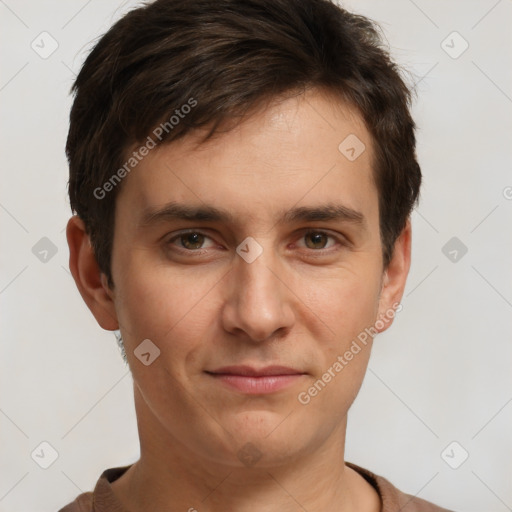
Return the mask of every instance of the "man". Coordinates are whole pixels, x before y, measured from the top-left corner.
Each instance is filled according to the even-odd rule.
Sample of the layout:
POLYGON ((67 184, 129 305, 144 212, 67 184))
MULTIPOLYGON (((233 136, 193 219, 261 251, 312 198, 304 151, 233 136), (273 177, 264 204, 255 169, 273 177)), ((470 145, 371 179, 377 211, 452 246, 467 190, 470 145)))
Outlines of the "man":
POLYGON ((384 49, 372 23, 325 0, 160 0, 134 10, 117 22, 93 49, 76 80, 67 147, 70 170, 69 192, 74 215, 67 226, 71 270, 81 295, 102 328, 119 332, 132 375, 141 451, 140 460, 130 466, 105 470, 92 492, 84 493, 60 511, 272 511, 405 512, 446 510, 399 491, 387 480, 344 460, 347 413, 360 388, 365 373, 374 336, 388 328, 398 310, 410 265, 411 241, 410 213, 419 195, 421 172, 415 156, 415 126, 409 112, 410 93, 384 49))

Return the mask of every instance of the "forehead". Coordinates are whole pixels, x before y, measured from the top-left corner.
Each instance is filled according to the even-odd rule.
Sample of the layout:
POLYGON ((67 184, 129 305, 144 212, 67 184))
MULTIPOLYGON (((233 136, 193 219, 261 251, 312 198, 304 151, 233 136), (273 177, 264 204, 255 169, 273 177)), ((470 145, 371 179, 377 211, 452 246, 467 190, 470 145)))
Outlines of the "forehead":
POLYGON ((171 202, 215 205, 220 209, 232 211, 231 218, 240 218, 246 221, 258 221, 271 214, 283 216, 288 206, 311 206, 329 203, 333 205, 340 203, 355 211, 367 210, 367 215, 371 215, 378 197, 372 174, 373 150, 371 137, 357 111, 342 102, 317 91, 279 101, 249 116, 234 128, 216 133, 212 140, 199 144, 206 130, 199 130, 169 144, 165 144, 151 150, 125 179, 117 202, 130 204, 128 215, 135 221, 139 222, 157 208, 171 202))

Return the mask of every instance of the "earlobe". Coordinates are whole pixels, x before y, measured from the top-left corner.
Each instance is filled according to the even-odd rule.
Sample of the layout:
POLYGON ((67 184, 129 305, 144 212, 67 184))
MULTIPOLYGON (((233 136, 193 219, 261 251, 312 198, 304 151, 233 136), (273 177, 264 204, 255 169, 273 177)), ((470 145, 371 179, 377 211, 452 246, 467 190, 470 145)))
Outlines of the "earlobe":
POLYGON ((84 222, 76 214, 68 221, 66 233, 70 254, 69 267, 79 292, 101 327, 107 330, 115 330, 119 328, 112 291, 108 287, 106 276, 100 271, 89 236, 87 235, 84 222))
POLYGON ((402 232, 396 240, 391 260, 387 268, 384 273, 379 301, 378 316, 376 320, 381 320, 376 323, 377 332, 383 332, 392 324, 395 313, 403 295, 410 267, 412 230, 409 217, 402 232))

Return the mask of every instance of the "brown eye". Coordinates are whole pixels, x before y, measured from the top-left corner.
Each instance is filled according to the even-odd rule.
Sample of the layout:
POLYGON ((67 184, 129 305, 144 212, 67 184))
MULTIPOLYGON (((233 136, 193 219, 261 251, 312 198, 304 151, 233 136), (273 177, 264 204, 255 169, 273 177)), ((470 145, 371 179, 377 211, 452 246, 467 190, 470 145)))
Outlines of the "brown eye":
POLYGON ((306 246, 311 249, 324 249, 327 243, 329 238, 332 238, 327 234, 320 231, 312 231, 305 234, 304 237, 306 241, 310 241, 311 243, 306 242, 306 246))
POLYGON ((166 242, 166 246, 171 248, 176 251, 190 255, 195 254, 202 254, 206 252, 214 246, 213 240, 208 236, 198 231, 188 231, 186 232, 182 232, 175 235, 166 242), (210 244, 208 247, 208 240, 210 244))
POLYGON ((183 234, 178 237, 181 242, 181 245, 186 249, 191 250, 200 249, 204 242, 205 236, 200 233, 193 232, 191 233, 187 233, 183 234))

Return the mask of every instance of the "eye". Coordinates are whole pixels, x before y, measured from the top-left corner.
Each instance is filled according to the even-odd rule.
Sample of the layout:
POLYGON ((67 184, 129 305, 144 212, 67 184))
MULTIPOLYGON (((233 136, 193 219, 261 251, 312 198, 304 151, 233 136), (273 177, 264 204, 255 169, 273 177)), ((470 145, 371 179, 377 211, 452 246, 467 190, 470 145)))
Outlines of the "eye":
MULTIPOLYGON (((209 249, 217 247, 213 239, 201 231, 193 230, 181 232, 174 235, 165 242, 166 247, 169 247, 179 253, 197 256, 204 255, 209 252, 209 249), (205 245, 209 239, 210 245, 205 245)), ((321 254, 328 252, 336 251, 336 245, 341 246, 346 245, 344 239, 322 230, 309 229, 301 235, 300 240, 304 240, 306 249, 312 250, 310 252, 321 254)))
POLYGON ((186 232, 182 232, 174 236, 167 241, 166 245, 172 246, 179 250, 187 252, 203 252, 199 250, 204 248, 204 244, 207 239, 212 240, 208 236, 198 231, 190 231, 186 232), (178 242, 177 244, 174 242, 178 242))
POLYGON ((343 241, 339 238, 327 232, 320 230, 309 230, 302 235, 301 239, 304 239, 306 242, 306 247, 314 251, 319 252, 323 250, 327 250, 336 245, 335 243, 328 247, 329 239, 336 241, 343 246, 343 241))

